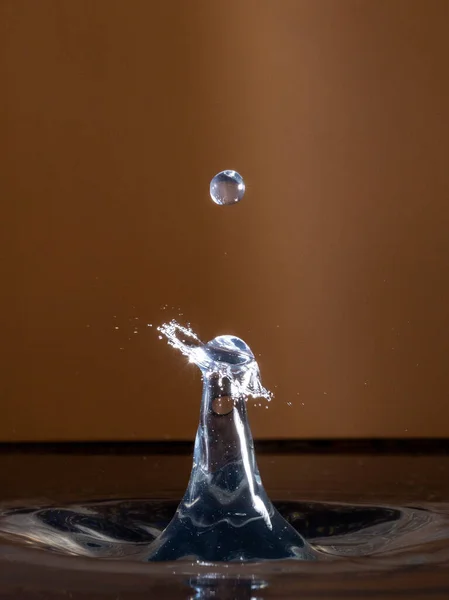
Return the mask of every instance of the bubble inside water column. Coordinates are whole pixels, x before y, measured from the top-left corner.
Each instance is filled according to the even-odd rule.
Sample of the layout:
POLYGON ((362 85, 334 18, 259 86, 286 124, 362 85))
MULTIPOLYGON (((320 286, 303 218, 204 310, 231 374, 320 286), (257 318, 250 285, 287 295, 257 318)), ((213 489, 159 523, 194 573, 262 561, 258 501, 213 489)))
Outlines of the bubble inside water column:
POLYGON ((243 198, 245 191, 245 184, 241 175, 237 172, 233 170, 224 170, 213 177, 210 183, 210 194, 212 201, 218 205, 231 205, 239 202, 243 198))

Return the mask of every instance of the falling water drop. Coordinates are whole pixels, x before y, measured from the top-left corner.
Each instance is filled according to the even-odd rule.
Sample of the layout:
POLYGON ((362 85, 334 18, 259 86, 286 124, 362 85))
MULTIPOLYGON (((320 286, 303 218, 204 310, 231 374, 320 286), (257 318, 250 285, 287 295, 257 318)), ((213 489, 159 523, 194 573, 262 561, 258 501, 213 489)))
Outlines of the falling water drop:
POLYGON ((210 195, 215 204, 222 205, 231 205, 237 203, 242 199, 245 192, 245 184, 241 175, 237 172, 233 170, 225 170, 214 176, 210 183, 210 195))

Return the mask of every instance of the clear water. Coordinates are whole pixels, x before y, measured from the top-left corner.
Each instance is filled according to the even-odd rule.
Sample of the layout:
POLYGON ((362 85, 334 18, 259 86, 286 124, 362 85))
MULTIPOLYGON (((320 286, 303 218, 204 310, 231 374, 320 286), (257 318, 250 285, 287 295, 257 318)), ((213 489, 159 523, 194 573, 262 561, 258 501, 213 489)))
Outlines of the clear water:
MULTIPOLYGON (((46 568, 48 587, 55 587, 55 573, 61 573, 67 589, 77 589, 83 585, 79 572, 90 573, 89 585, 109 586, 113 595, 117 585, 152 591, 154 597, 223 598, 262 598, 267 591, 269 597, 296 598, 306 582, 322 595, 330 584, 345 594, 349 588, 367 589, 373 598, 373 573, 388 573, 387 585, 393 585, 392 574, 407 575, 407 585, 412 586, 412 576, 433 567, 431 582, 449 566, 449 505, 425 504, 403 506, 332 503, 293 500, 272 502, 265 492, 258 469, 246 413, 246 398, 256 396, 271 401, 271 394, 263 387, 257 363, 251 350, 244 341, 232 336, 220 336, 204 344, 191 329, 173 321, 160 327, 161 336, 202 370, 203 393, 190 480, 183 500, 148 498, 104 500, 60 504, 40 502, 0 504, 0 566, 22 565, 16 575, 19 585, 25 576, 41 582, 46 568)), ((449 590, 444 580, 438 589, 445 595, 449 590)), ((386 597, 380 587, 379 597, 386 597)))
MULTIPOLYGON (((298 501, 277 501, 273 507, 293 532, 288 539, 293 540, 295 534, 313 558, 312 564, 306 560, 262 562, 264 572, 307 572, 314 565, 325 571, 336 572, 413 565, 449 564, 449 505, 424 503, 417 506, 380 506, 298 501)), ((154 545, 164 532, 172 534, 171 526, 179 519, 179 505, 175 500, 159 499, 120 499, 58 505, 17 504, 3 505, 0 509, 0 542, 49 551, 53 554, 134 562, 147 562, 151 554, 160 551, 161 544, 154 545)), ((169 547, 171 569, 175 572, 196 572, 197 567, 211 565, 219 569, 220 560, 213 558, 198 560, 198 546, 194 546, 194 553, 185 556, 178 569, 174 565, 177 558, 175 550, 169 547)), ((245 565, 236 560, 237 572, 260 571, 255 562, 247 563, 247 570, 242 569, 245 565)), ((229 573, 235 572, 228 567, 233 563, 223 563, 229 573)), ((205 517, 211 514, 208 510, 205 517)))
MULTIPOLYGON (((303 584, 312 582, 312 597, 327 597, 327 583, 340 590, 339 598, 363 588, 372 597, 385 597, 385 589, 372 590, 373 573, 386 572, 393 589, 395 584, 392 573, 406 574, 408 593, 414 595, 413 574, 425 572, 432 565, 432 581, 449 567, 449 505, 424 503, 404 506, 331 503, 294 500, 271 502, 264 488, 257 465, 246 409, 246 400, 251 397, 272 401, 272 395, 262 384, 258 364, 249 346, 238 337, 223 335, 205 343, 189 328, 172 321, 159 327, 160 335, 202 371, 203 387, 199 427, 196 435, 190 479, 182 501, 147 498, 68 502, 63 504, 27 501, 0 504, 0 588, 17 563, 16 580, 23 594, 27 583, 32 593, 46 588, 73 597, 69 589, 83 592, 96 590, 116 599, 118 590, 144 591, 148 597, 218 598, 223 599, 263 598, 265 588, 270 588, 269 597, 304 597, 303 584), (180 582, 189 588, 188 596, 177 586, 180 582), (121 575, 130 575, 131 581, 114 579, 121 575), (79 572, 90 576, 86 585, 79 572), (56 580, 61 573, 62 583, 56 580)), ((217 205, 230 205, 240 202, 245 192, 245 184, 239 172, 228 170, 217 174, 210 182, 210 196, 217 205)), ((449 597, 449 581, 440 578, 439 587, 433 586, 432 597, 449 597)))
POLYGON ((188 558, 203 561, 239 562, 291 558, 312 560, 316 558, 315 553, 301 536, 278 512, 269 499, 263 487, 256 461, 252 437, 247 418, 246 401, 249 396, 264 397, 268 402, 272 395, 262 386, 258 365, 250 348, 243 340, 233 336, 219 336, 205 344, 191 330, 173 321, 158 328, 170 344, 179 350, 202 370, 203 390, 199 425, 195 441, 192 472, 186 492, 170 524, 151 546, 148 553, 148 560, 175 560, 188 558))
MULTIPOLYGON (((257 465, 246 410, 247 397, 260 397, 269 402, 273 395, 262 386, 258 364, 251 350, 243 340, 233 336, 220 336, 204 344, 190 328, 172 321, 159 327, 160 336, 201 369, 203 384, 200 420, 195 442, 192 469, 187 489, 180 503, 173 500, 135 499, 69 503, 62 505, 47 503, 17 503, 0 505, 0 551, 6 545, 14 548, 47 550, 51 556, 68 555, 74 557, 121 561, 129 565, 147 563, 171 564, 171 573, 202 575, 191 584, 200 598, 211 592, 210 567, 216 575, 224 565, 227 579, 232 575, 232 565, 250 569, 251 589, 263 563, 263 573, 304 573, 314 566, 334 572, 412 565, 449 564, 449 510, 446 505, 386 506, 322 503, 295 500, 272 503, 264 489, 257 465)), ((247 572, 239 570, 238 587, 242 582, 241 575, 247 572)), ((212 587, 216 591, 216 577, 212 587)))
POLYGON ((210 195, 213 202, 219 205, 231 205, 237 203, 242 200, 245 192, 245 184, 243 178, 238 172, 231 170, 225 170, 214 176, 210 183, 210 195))

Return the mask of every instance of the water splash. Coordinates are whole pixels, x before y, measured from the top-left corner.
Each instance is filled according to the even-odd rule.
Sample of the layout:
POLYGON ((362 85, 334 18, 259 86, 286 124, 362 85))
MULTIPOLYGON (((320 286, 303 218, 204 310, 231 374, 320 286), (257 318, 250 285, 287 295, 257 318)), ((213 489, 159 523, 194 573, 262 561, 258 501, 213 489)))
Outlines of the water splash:
POLYGON ((202 371, 203 379, 215 374, 219 387, 224 390, 227 385, 230 398, 263 398, 270 402, 273 396, 272 392, 263 387, 257 362, 249 346, 242 340, 234 336, 224 335, 215 338, 206 344, 202 342, 189 326, 182 326, 175 319, 157 328, 167 339, 168 343, 188 358, 189 362, 196 364, 202 371))
POLYGON ((172 321, 158 328, 171 345, 179 350, 201 369, 203 380, 203 391, 199 428, 196 436, 192 471, 188 487, 172 521, 151 547, 147 560, 173 560, 193 558, 199 561, 249 561, 286 558, 313 559, 315 554, 304 539, 276 510, 264 490, 256 462, 252 437, 247 418, 246 399, 250 396, 261 396, 271 400, 271 394, 262 385, 258 366, 250 347, 242 340, 233 336, 219 336, 204 344, 191 329, 172 321))
MULTIPOLYGON (((307 561, 312 559, 320 569, 335 573, 433 564, 449 565, 449 506, 441 504, 413 506, 364 506, 294 501, 272 504, 263 487, 255 457, 252 437, 246 414, 246 397, 261 395, 269 400, 272 395, 262 386, 258 365, 251 350, 245 342, 233 336, 220 336, 205 344, 191 329, 172 321, 158 330, 169 343, 200 368, 203 376, 203 396, 190 480, 181 503, 164 500, 145 499, 87 502, 81 498, 68 504, 36 504, 32 501, 0 505, 0 549, 6 542, 27 564, 29 547, 47 551, 46 562, 52 561, 55 554, 133 562, 168 562, 169 573, 197 576, 200 571, 207 577, 197 581, 198 593, 207 593, 212 584, 209 569, 213 563, 213 573, 227 578, 234 574, 241 582, 243 574, 276 575, 290 573, 299 576, 308 572, 307 561), (258 567, 254 562, 272 560, 258 567), (358 559, 369 556, 369 561, 362 563, 358 559), (179 561, 179 567, 170 562, 179 561)), ((98 561, 96 568, 100 574, 104 561, 98 561)))

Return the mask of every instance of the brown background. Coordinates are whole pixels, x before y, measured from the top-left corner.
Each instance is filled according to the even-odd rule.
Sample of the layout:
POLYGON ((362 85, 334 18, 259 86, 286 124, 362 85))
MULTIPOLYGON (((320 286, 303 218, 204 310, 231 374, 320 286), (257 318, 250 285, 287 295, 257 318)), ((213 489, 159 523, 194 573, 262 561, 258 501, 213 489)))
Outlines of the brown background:
POLYGON ((449 2, 434 0, 186 0, 155 2, 144 0, 0 0, 0 179, 2 251, 0 429, 1 440, 192 438, 198 419, 200 375, 158 337, 154 327, 171 317, 189 321, 204 340, 221 333, 234 333, 245 339, 259 357, 265 384, 277 394, 270 408, 254 407, 251 416, 255 436, 269 437, 449 436, 449 76, 449 2), (248 185, 243 203, 233 207, 216 207, 208 198, 208 182, 217 170, 239 169, 248 185))

